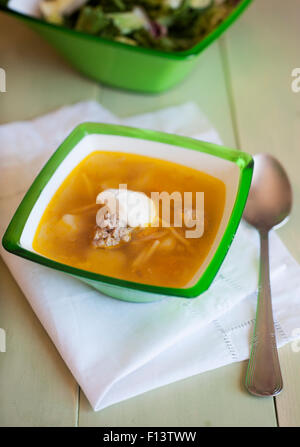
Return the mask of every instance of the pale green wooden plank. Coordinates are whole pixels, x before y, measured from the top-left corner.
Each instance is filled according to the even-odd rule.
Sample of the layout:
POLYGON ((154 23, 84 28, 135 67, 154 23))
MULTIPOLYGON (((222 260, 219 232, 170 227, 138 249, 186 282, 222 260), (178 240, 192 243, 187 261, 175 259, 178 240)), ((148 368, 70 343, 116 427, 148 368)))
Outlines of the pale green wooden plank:
POLYGON ((47 112, 64 105, 86 99, 90 99, 98 95, 99 85, 81 75, 70 67, 47 42, 21 22, 0 12, 0 67, 5 69, 6 75, 7 93, 0 93, 0 123, 18 120, 28 119, 47 112))
POLYGON ((102 93, 101 103, 118 116, 124 117, 136 114, 154 111, 160 108, 177 105, 189 101, 194 101, 199 105, 206 116, 213 124, 218 131, 225 145, 235 147, 235 141, 232 129, 231 118, 227 100, 227 94, 224 82, 223 69, 219 55, 219 48, 218 43, 216 43, 204 52, 199 59, 197 65, 191 74, 181 83, 167 92, 155 95, 141 94, 114 89, 106 87, 102 93))
POLYGON ((0 327, 6 331, 6 352, 0 352, 0 426, 73 426, 77 424, 78 402, 78 386, 33 312, 26 299, 16 284, 2 260, 0 260, 0 327))
MULTIPOLYGON (((256 0, 245 15, 226 36, 224 50, 231 78, 236 124, 242 149, 252 153, 269 152, 281 160, 290 175, 294 192, 294 206, 292 216, 288 224, 279 230, 279 234, 297 260, 300 261, 300 235, 299 230, 300 208, 300 179, 299 175, 300 157, 299 145, 300 137, 300 93, 291 92, 292 69, 299 66, 299 51, 300 29, 299 25, 300 3, 291 0, 284 2, 277 0, 256 0)), ((300 367, 300 355, 292 352, 289 345, 280 351, 280 355, 284 379, 284 391, 276 399, 279 426, 300 426, 300 381, 298 372, 300 367)))
POLYGON ((294 189, 294 206, 292 218, 285 227, 280 230, 280 234, 295 257, 300 261, 299 219, 300 215, 300 182, 299 171, 300 153, 299 149, 300 131, 300 93, 293 93, 291 89, 292 78, 291 73, 293 68, 299 66, 299 49, 300 29, 299 25, 300 3, 292 1, 282 2, 278 0, 256 0, 248 11, 226 36, 227 53, 232 81, 232 87, 236 112, 236 117, 242 149, 251 153, 268 152, 279 158, 286 168, 291 178, 294 189))
POLYGON ((276 426, 276 419, 275 410, 271 400, 266 399, 262 400, 249 395, 245 390, 242 383, 246 364, 234 364, 195 376, 181 381, 152 391, 112 406, 97 413, 93 412, 85 398, 81 396, 79 426, 103 426, 107 427, 122 426, 134 427, 145 426, 171 427, 236 426, 276 426))
POLYGON ((300 342, 296 341, 280 349, 280 357, 284 386, 284 390, 276 399, 276 405, 279 423, 281 427, 300 427, 300 382, 299 378, 300 356, 300 342), (293 350, 294 343, 296 349, 293 350))

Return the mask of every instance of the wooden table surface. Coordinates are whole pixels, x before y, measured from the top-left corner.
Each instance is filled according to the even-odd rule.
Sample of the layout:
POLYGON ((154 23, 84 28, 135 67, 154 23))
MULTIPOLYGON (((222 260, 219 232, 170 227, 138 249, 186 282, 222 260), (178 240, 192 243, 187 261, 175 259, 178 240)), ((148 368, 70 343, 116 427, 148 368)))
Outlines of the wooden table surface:
MULTIPOLYGON (((0 93, 0 123, 32 118, 61 106, 85 99, 95 99, 119 116, 126 116, 192 100, 196 101, 219 132, 225 145, 239 148, 253 154, 264 151, 274 154, 283 162, 292 180, 295 204, 292 216, 288 224, 278 232, 294 256, 300 263, 300 174, 300 94, 292 91, 292 70, 300 65, 300 29, 299 25, 300 2, 293 0, 256 0, 237 23, 216 43, 203 53, 193 73, 182 83, 166 93, 154 96, 130 93, 105 87, 85 78, 72 69, 50 46, 23 24, 1 13, 0 18, 0 66, 7 71, 7 93, 0 93)), ((99 412, 94 412, 2 261, 0 265, 0 327, 6 330, 6 353, 0 353, 0 426, 7 426, 267 426, 300 426, 300 353, 293 352, 290 344, 279 350, 285 387, 283 392, 276 398, 256 398, 246 393, 243 385, 246 362, 237 363, 172 384, 118 404, 99 412)))

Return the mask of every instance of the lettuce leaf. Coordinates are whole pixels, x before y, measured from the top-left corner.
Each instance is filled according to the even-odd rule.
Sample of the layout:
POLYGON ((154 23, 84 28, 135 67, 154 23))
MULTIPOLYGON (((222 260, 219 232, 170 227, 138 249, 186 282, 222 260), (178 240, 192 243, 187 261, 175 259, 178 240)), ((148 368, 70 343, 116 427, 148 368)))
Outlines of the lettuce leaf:
POLYGON ((86 32, 90 34, 97 34, 106 27, 110 24, 110 21, 103 12, 101 6, 95 7, 85 6, 81 11, 75 26, 76 31, 82 31, 86 32))
MULTIPOLYGON (((197 0, 87 0, 87 3, 72 14, 63 16, 63 25, 69 28, 125 43, 167 51, 184 51, 194 46, 213 30, 227 17, 241 0, 197 0)), ((0 0, 2 3, 8 0, 0 0)))

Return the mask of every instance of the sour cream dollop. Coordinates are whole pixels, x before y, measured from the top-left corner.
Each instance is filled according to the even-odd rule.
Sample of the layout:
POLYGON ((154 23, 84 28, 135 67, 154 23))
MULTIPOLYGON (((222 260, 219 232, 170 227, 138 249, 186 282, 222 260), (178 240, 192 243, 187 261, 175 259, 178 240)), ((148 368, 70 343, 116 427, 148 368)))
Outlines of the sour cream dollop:
MULTIPOLYGON (((118 220, 118 224, 121 228, 127 226, 133 228, 150 226, 156 220, 157 216, 156 208, 154 202, 144 193, 121 188, 119 189, 107 189, 98 194, 96 199, 96 203, 105 205, 110 214, 116 216, 118 220)), ((100 208, 96 216, 96 223, 100 228, 103 217, 103 214, 100 208)))

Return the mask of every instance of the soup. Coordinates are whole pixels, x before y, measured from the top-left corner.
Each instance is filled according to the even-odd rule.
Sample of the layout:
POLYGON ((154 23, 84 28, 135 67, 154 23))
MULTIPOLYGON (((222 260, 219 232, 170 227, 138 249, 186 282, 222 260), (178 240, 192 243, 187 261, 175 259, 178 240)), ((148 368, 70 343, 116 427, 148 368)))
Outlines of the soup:
POLYGON ((71 172, 58 189, 48 205, 42 217, 33 240, 33 247, 35 251, 51 259, 74 267, 112 277, 147 284, 169 287, 185 287, 192 281, 207 256, 216 236, 224 210, 226 191, 225 184, 220 180, 203 172, 168 161, 129 153, 95 151, 89 155, 71 172), (181 211, 174 199, 169 200, 170 212, 170 226, 162 216, 162 202, 155 203, 155 219, 144 214, 144 226, 140 221, 119 231, 114 227, 104 228, 102 224, 109 215, 101 212, 106 204, 101 198, 114 195, 120 199, 119 185, 125 185, 133 198, 142 198, 141 204, 152 203, 153 192, 170 195, 175 192, 182 197, 188 192, 192 198, 191 209, 186 209, 184 199, 181 211), (188 237, 188 231, 194 230, 186 215, 188 210, 194 217, 197 210, 196 196, 199 192, 203 193, 204 231, 200 237, 188 237), (178 227, 178 212, 182 214, 182 225, 178 227), (99 224, 99 215, 102 213, 102 219, 99 224))

